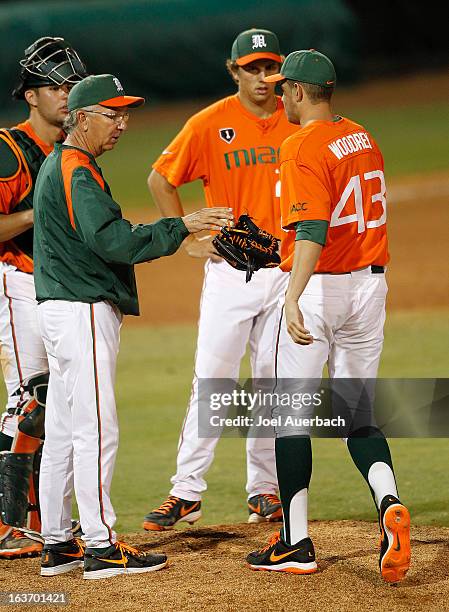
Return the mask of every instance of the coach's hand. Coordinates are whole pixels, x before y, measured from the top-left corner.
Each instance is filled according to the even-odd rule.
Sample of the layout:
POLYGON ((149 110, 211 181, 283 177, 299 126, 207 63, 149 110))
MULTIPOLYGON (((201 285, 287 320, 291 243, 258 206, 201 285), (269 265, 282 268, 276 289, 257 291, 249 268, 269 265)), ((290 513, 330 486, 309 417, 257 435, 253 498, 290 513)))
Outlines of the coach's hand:
POLYGON ((213 235, 206 235, 199 238, 192 236, 188 237, 184 242, 185 249, 189 256, 197 258, 209 258, 215 262, 220 262, 222 258, 216 251, 212 243, 213 235))
POLYGON ((287 330, 293 341, 298 344, 304 345, 308 345, 313 342, 313 338, 309 331, 304 326, 303 316, 297 302, 292 300, 286 300, 284 306, 287 330))
POLYGON ((233 221, 232 208, 218 207, 212 208, 204 208, 181 218, 190 233, 196 233, 203 230, 219 230, 228 223, 233 221))

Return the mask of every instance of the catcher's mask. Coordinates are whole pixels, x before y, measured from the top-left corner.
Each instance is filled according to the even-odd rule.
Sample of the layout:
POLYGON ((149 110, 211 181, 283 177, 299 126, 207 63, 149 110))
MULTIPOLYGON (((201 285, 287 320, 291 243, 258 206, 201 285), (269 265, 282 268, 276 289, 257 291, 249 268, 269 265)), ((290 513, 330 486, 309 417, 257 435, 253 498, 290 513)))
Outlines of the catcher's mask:
POLYGON ((88 75, 84 64, 74 49, 68 45, 64 39, 59 37, 42 37, 37 40, 25 50, 23 59, 19 62, 21 67, 20 76, 20 83, 12 93, 13 99, 24 99, 24 93, 27 89, 53 85, 76 84, 88 75))

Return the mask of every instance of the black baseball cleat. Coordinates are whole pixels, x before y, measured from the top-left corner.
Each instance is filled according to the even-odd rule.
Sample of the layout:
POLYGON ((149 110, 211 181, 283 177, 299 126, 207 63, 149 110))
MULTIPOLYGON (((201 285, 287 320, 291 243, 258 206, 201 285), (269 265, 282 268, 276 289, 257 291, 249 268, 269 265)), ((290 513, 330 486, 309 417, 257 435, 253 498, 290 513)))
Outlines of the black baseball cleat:
POLYGON ((293 546, 288 545, 281 539, 279 531, 272 536, 272 537, 267 545, 259 551, 255 551, 249 554, 246 559, 251 569, 256 570, 277 571, 298 574, 310 574, 317 572, 317 565, 315 561, 315 554, 313 544, 309 537, 305 538, 293 546))
POLYGON ((191 525, 201 517, 201 501, 193 501, 185 500, 174 496, 170 496, 163 502, 159 508, 155 509, 144 517, 143 529, 150 531, 160 531, 170 529, 180 522, 187 522, 191 525))
POLYGON ((387 495, 381 500, 379 518, 381 533, 381 543, 379 565, 382 577, 386 582, 395 583, 403 580, 410 566, 411 557, 410 538, 410 515, 408 510, 397 498, 392 495, 387 495))
POLYGON ((104 549, 99 549, 87 548, 85 552, 84 572, 83 579, 100 579, 109 578, 117 575, 149 572, 161 569, 167 565, 167 556, 164 554, 158 554, 140 551, 122 542, 116 542, 115 544, 104 549))
POLYGON ((85 547, 83 542, 78 539, 73 539, 66 542, 62 542, 57 544, 48 544, 43 547, 41 558, 41 577, 54 576, 65 573, 82 566, 84 559, 84 551, 85 547))
POLYGON ((271 494, 258 494, 248 499, 248 508, 249 514, 248 523, 274 522, 283 520, 281 503, 277 495, 271 494))

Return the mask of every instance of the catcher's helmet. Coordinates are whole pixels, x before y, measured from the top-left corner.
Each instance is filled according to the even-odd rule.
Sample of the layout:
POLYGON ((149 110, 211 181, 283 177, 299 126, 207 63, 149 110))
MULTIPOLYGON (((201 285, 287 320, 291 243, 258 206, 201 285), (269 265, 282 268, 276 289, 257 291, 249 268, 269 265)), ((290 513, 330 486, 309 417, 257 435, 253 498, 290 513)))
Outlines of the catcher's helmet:
POLYGON ((23 59, 19 62, 21 67, 20 76, 21 82, 12 93, 14 99, 24 99, 24 93, 27 89, 51 85, 74 84, 80 81, 88 75, 84 64, 74 49, 68 45, 64 39, 59 37, 42 37, 37 40, 25 50, 23 59))

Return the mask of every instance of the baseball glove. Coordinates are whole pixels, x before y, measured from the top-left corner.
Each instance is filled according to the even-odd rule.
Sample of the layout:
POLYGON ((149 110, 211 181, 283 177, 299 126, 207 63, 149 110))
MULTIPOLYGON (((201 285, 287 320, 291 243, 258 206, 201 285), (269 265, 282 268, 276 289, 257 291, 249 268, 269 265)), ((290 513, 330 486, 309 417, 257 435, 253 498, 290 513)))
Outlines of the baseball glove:
POLYGON ((212 242, 218 254, 222 256, 230 265, 239 270, 246 271, 246 282, 250 281, 254 272, 262 268, 275 267, 280 264, 280 258, 277 252, 279 240, 269 233, 259 228, 248 215, 241 215, 234 227, 223 227, 220 233, 214 238, 212 242))

